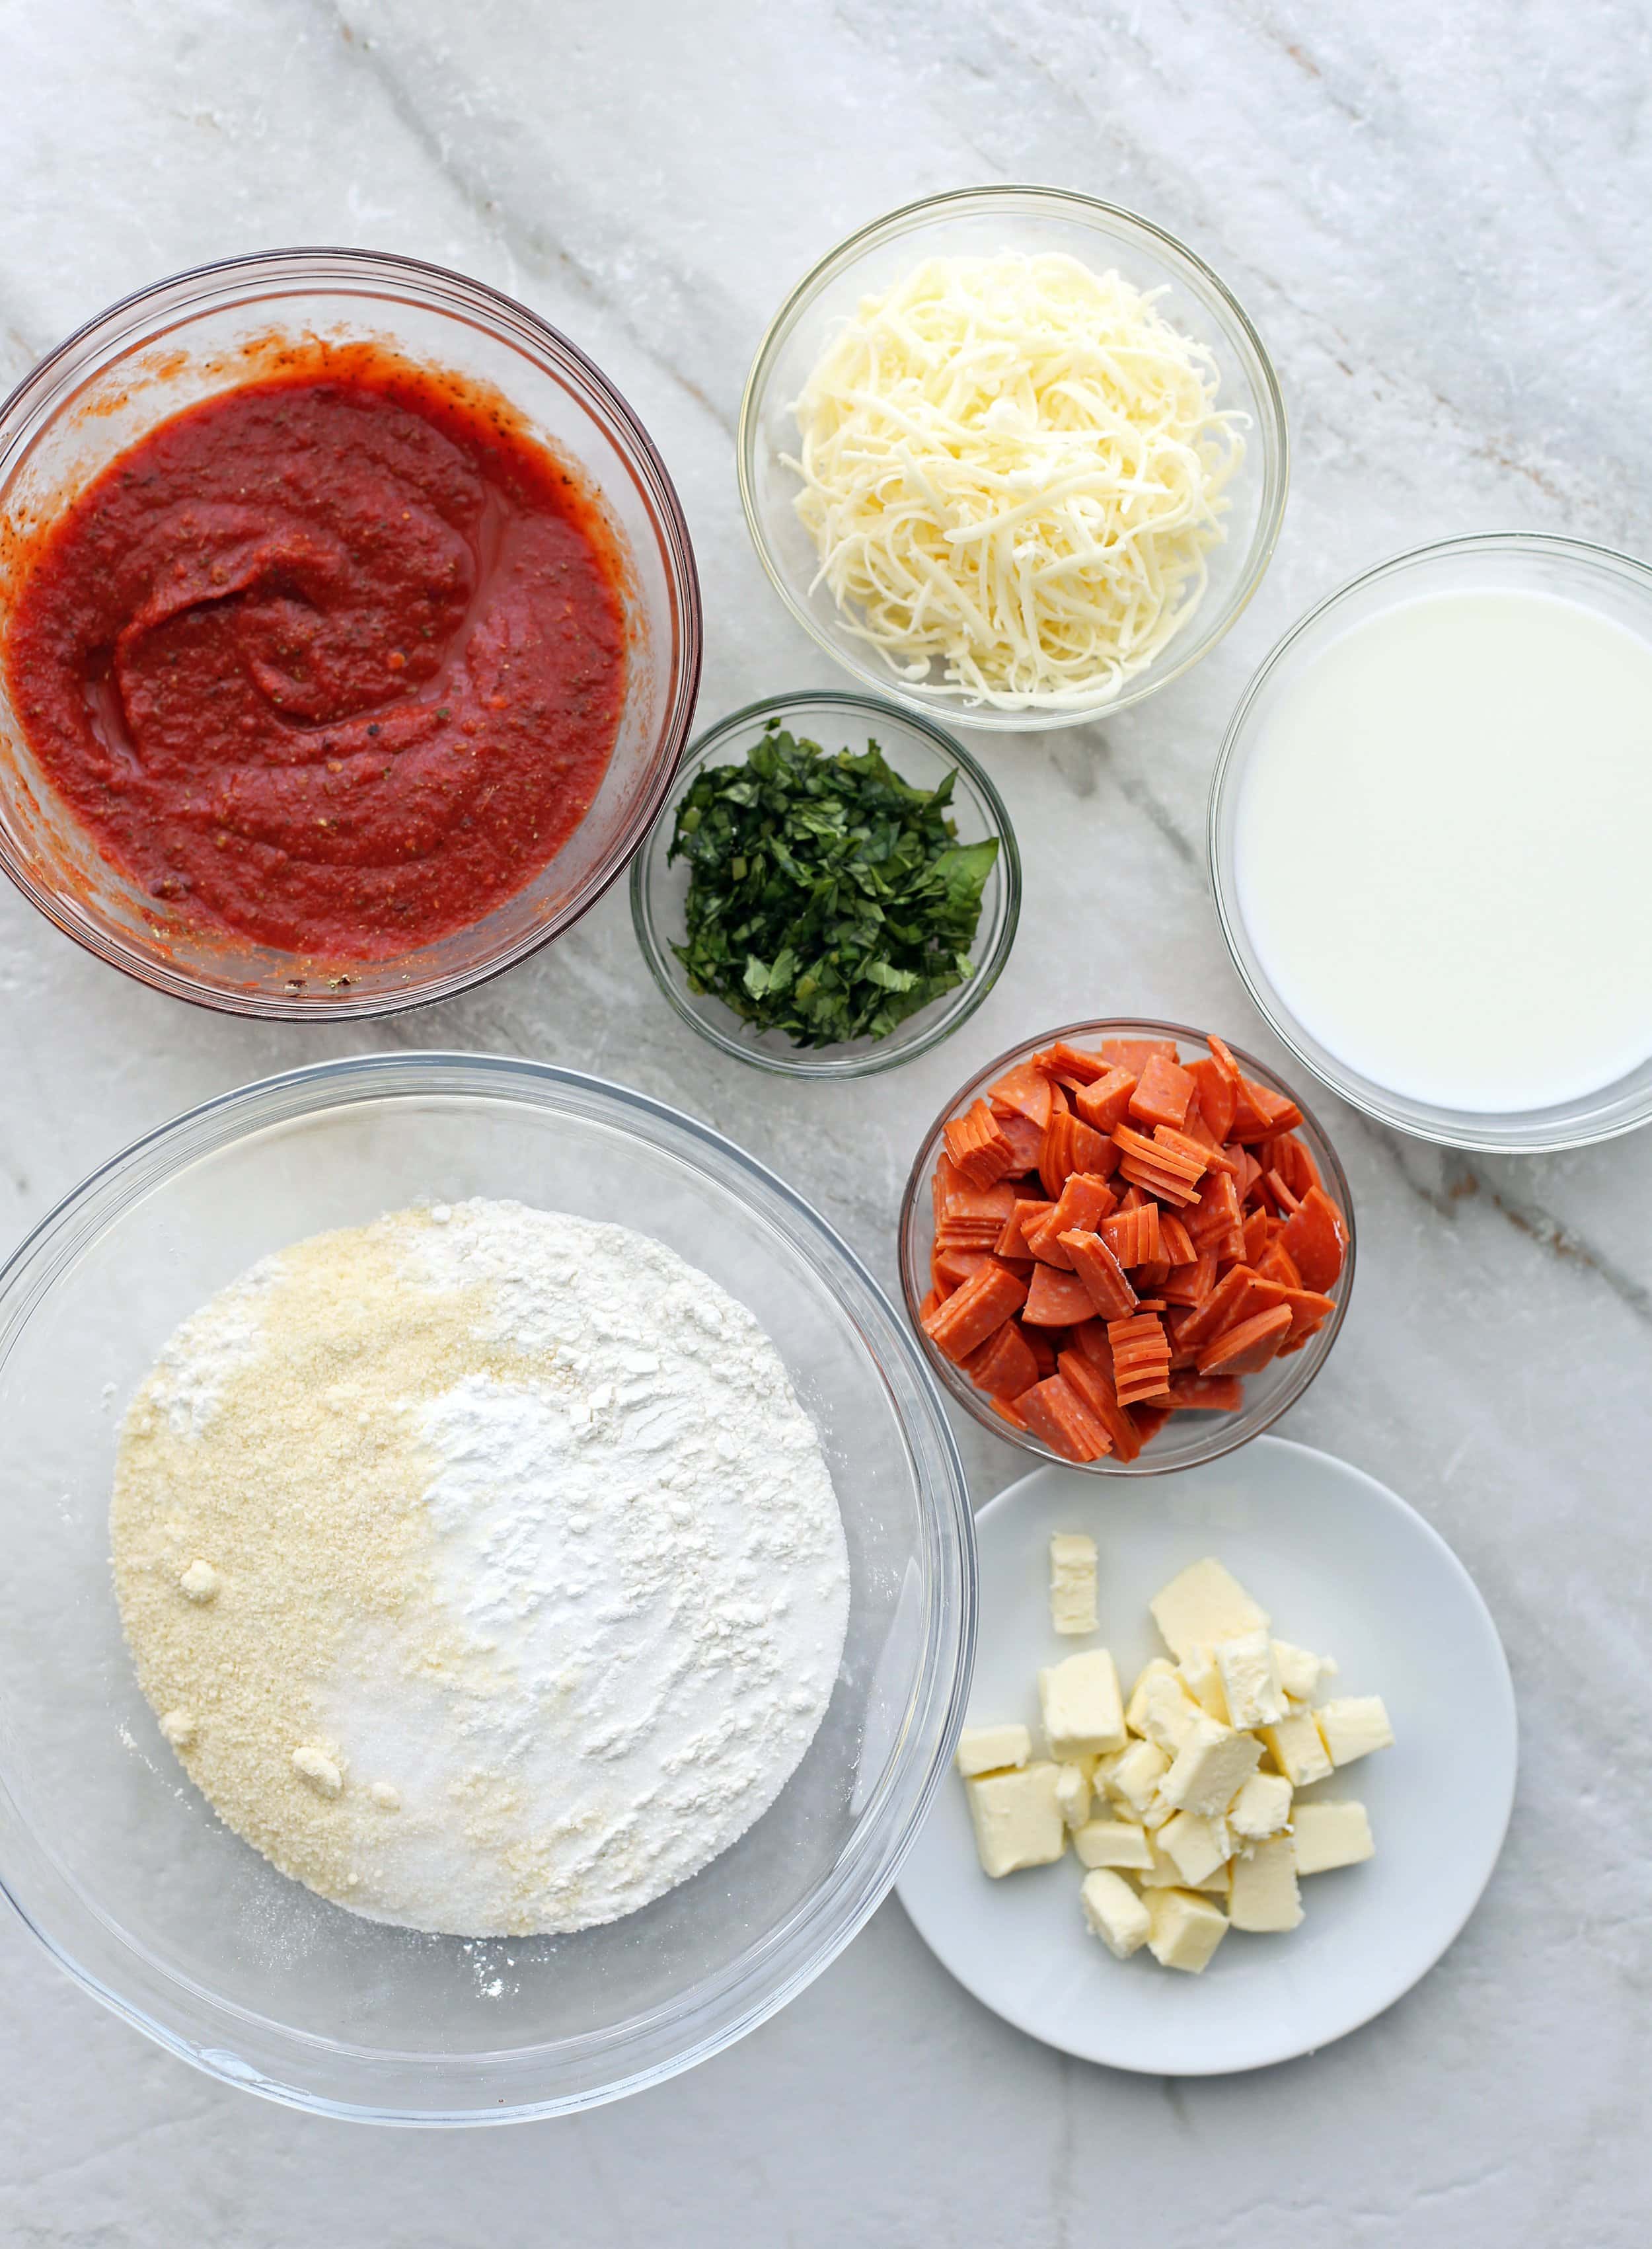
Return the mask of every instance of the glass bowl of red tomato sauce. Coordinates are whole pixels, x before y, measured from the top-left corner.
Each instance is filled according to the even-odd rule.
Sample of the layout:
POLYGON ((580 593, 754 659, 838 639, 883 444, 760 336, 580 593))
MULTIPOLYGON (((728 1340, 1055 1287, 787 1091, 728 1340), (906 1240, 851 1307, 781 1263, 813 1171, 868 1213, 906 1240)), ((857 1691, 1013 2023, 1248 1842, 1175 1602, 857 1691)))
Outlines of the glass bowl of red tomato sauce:
POLYGON ((100 314, 40 363, 0 409, 0 865, 55 925, 102 959, 173 995, 238 1014, 291 1018, 381 1014, 450 996, 516 962, 571 924, 622 870, 662 806, 691 724, 701 657, 701 612, 692 544, 672 484, 648 434, 602 372, 537 314, 472 279, 370 251, 265 251, 162 280, 100 314))

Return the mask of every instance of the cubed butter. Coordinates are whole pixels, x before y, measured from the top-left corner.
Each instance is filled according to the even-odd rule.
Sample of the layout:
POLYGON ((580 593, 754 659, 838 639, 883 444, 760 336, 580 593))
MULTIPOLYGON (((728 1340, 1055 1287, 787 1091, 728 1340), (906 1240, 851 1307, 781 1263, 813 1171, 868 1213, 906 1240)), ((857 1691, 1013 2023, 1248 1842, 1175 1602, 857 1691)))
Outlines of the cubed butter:
POLYGON ((1160 1799, 1173 1808, 1207 1815, 1222 1813, 1260 1762, 1261 1746, 1253 1737, 1201 1716, 1186 1737, 1160 1787, 1160 1799))
MULTIPOLYGON (((1332 1659, 1271 1636, 1268 1614, 1217 1560, 1208 1557, 1179 1573, 1149 1604, 1172 1657, 1150 1660, 1124 1697, 1112 1653, 1094 1646, 1039 1670, 1038 1688, 1046 1754, 1035 1750, 1036 1731, 1017 1723, 966 1728, 956 1750, 981 1866, 990 1878, 1061 1860, 1070 1839, 1084 1870, 1081 1904, 1087 1928, 1122 1959, 1146 1944, 1164 1968, 1201 1973, 1230 1926, 1254 1934, 1293 1931, 1303 1919, 1299 1877, 1358 1863, 1374 1855, 1366 1809, 1353 1800, 1303 1801, 1299 1792, 1394 1739, 1384 1703, 1375 1695, 1313 1702, 1339 1669, 1332 1659)), ((1084 1533, 1050 1536, 1049 1592, 1052 1629, 1073 1636, 1097 1631, 1097 1544, 1084 1533)))
POLYGON ((1182 1887, 1182 1879, 1174 1861, 1160 1847, 1155 1836, 1149 1835, 1150 1865, 1139 1876, 1140 1885, 1144 1891, 1151 1888, 1182 1887))
POLYGON ((1209 1647, 1222 1640, 1268 1627, 1269 1617, 1217 1560, 1208 1557, 1185 1569, 1151 1600, 1149 1606, 1165 1641, 1178 1659, 1201 1644, 1209 1647))
POLYGON ((1225 1861, 1199 1881, 1189 1881, 1183 1874, 1175 1860, 1161 1847, 1160 1834, 1149 1833, 1148 1839, 1152 1857, 1151 1866, 1138 1876, 1143 1890, 1161 1888, 1186 1888, 1219 1895, 1225 1901, 1228 1887, 1228 1874, 1225 1861))
POLYGON ((1335 1676, 1338 1668, 1333 1660, 1286 1642, 1276 1640, 1272 1644, 1274 1658, 1283 1688, 1289 1696, 1304 1702, 1310 1700, 1325 1679, 1335 1676))
POLYGON ((1161 1827, 1155 1840, 1157 1847, 1176 1865, 1181 1881, 1191 1888, 1199 1887, 1225 1865, 1231 1854, 1231 1842, 1224 1821, 1187 1812, 1178 1812, 1161 1827))
POLYGON ((1291 1823, 1293 1792, 1291 1782, 1281 1774, 1257 1771, 1244 1784, 1228 1811, 1227 1820, 1233 1835, 1242 1844, 1263 1841, 1284 1832, 1291 1823))
POLYGON ((1160 1780, 1168 1769, 1169 1758, 1156 1743, 1139 1739, 1098 1762, 1094 1775, 1096 1785, 1140 1816, 1154 1800, 1160 1780))
POLYGON ((1100 1938, 1115 1957, 1124 1959, 1134 1953, 1149 1938, 1151 1925, 1148 1909, 1126 1881, 1116 1874, 1102 1869, 1088 1873, 1080 1888, 1081 1907, 1090 1932, 1100 1938))
POLYGON ((967 1781, 966 1787, 979 1856, 984 1871, 994 1878, 1060 1859, 1066 1849, 1067 1832, 1057 1797, 1057 1766, 1052 1762, 1040 1762, 1015 1770, 991 1773, 967 1781))
POLYGON ((1364 1861, 1374 1855, 1374 1847, 1366 1807, 1359 1801, 1320 1799, 1297 1805, 1291 1828, 1298 1873, 1304 1876, 1364 1861))
POLYGON ((1238 1729, 1255 1729, 1279 1723, 1287 1714, 1284 1693, 1274 1656, 1272 1644, 1265 1630, 1260 1629, 1215 1643, 1210 1653, 1226 1702, 1228 1723, 1238 1729))
POLYGON ((1297 1879, 1294 1847, 1291 1837, 1284 1836, 1258 1843, 1249 1854, 1234 1859, 1230 1872, 1229 1913, 1232 1927, 1253 1933, 1284 1933, 1294 1929, 1303 1918, 1297 1879))
POLYGON ((958 1771, 966 1779, 988 1771, 1027 1765, 1031 1755, 1030 1730, 1023 1724, 1008 1724, 964 1730, 960 1738, 955 1757, 958 1771))
POLYGON ((1157 1679, 1177 1679, 1176 1665, 1166 1657, 1153 1657, 1137 1675, 1132 1683, 1125 1709, 1126 1724, 1131 1730, 1139 1733, 1139 1714, 1145 1709, 1147 1694, 1152 1682, 1157 1679))
POLYGON ((1327 1777, 1333 1768, 1312 1714, 1290 1715, 1276 1725, 1263 1730, 1263 1738, 1281 1773, 1298 1789, 1327 1777))
POLYGON ((1103 1817, 1091 1819, 1077 1829, 1073 1838, 1074 1848, 1081 1863, 1089 1867, 1126 1867, 1139 1870, 1150 1869, 1153 1864, 1153 1850, 1146 1832, 1138 1823, 1120 1819, 1103 1817))
POLYGON ((1322 1704, 1314 1715, 1332 1764, 1339 1768, 1377 1750, 1392 1745, 1394 1738, 1383 1702, 1379 1695, 1345 1697, 1322 1704))
POLYGON ((1173 1666, 1164 1665, 1159 1669, 1151 1664, 1137 1681, 1125 1718, 1131 1728, 1174 1757, 1192 1729, 1203 1715, 1173 1666))
POLYGON ((1206 1714, 1225 1723, 1231 1722, 1221 1677, 1210 1650, 1202 1644, 1180 1659, 1175 1668, 1187 1691, 1206 1714))
POLYGON ((1051 1757, 1063 1760, 1122 1749, 1127 1738, 1117 1674, 1112 1654, 1104 1648, 1079 1653, 1039 1672, 1039 1692, 1045 1736, 1051 1757))
POLYGON ((1097 1551, 1094 1539, 1081 1534, 1057 1533, 1050 1540, 1050 1598, 1052 1628, 1061 1635, 1080 1635, 1097 1631, 1097 1551))
POLYGON ((1227 1932, 1228 1919, 1208 1898, 1186 1889, 1167 1888, 1154 1891, 1146 1902, 1149 1923, 1148 1945, 1154 1957, 1163 1967, 1194 1973, 1202 1971, 1227 1932))
POLYGON ((1057 1803, 1066 1826, 1076 1830, 1089 1816, 1091 1800, 1091 1787, 1089 1775, 1084 1764, 1074 1762, 1064 1762, 1058 1766, 1057 1786, 1057 1803))

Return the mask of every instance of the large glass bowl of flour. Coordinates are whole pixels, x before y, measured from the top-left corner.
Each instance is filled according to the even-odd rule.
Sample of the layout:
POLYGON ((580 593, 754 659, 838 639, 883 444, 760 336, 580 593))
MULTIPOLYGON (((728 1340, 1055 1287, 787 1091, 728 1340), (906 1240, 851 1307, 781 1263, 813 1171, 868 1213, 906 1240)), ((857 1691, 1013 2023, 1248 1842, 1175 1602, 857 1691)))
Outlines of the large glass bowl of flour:
POLYGON ((327 1063, 253 1085, 191 1112, 128 1149, 74 1191, 0 1272, 0 1468, 8 1567, 0 1659, 0 1881, 34 1932, 76 1980, 171 2050, 228 2081, 318 2112, 403 2123, 481 2123, 567 2111, 637 2090, 717 2051, 786 2003, 846 1944, 888 1889, 951 1750, 967 1689, 974 1620, 974 1560, 965 1481, 939 1401, 908 1331, 850 1251, 795 1194, 724 1139, 657 1103, 575 1073, 508 1058, 408 1053, 327 1063), (122 1638, 109 1566, 109 1494, 122 1410, 177 1324, 261 1257, 306 1237, 422 1202, 497 1197, 628 1226, 665 1243, 747 1307, 773 1339, 829 1462, 847 1538, 850 1582, 848 1633, 830 1703, 809 1748, 770 1810, 707 1867, 637 1913, 567 1936, 506 1938, 430 1936, 362 1918, 286 1878, 217 1819, 167 1745, 122 1638))

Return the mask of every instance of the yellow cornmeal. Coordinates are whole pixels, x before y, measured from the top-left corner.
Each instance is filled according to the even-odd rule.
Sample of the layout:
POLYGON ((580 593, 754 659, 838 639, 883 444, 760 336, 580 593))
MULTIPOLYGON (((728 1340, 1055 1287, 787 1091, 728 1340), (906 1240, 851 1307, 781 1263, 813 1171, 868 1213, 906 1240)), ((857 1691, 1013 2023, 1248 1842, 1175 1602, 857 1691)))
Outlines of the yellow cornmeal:
MULTIPOLYGON (((550 1355, 491 1345, 476 1333, 476 1305, 464 1291, 410 1289, 404 1260, 410 1234, 430 1224, 424 1214, 403 1213, 372 1226, 317 1237, 281 1253, 278 1280, 259 1290, 261 1348, 217 1385, 205 1433, 192 1431, 165 1361, 137 1391, 122 1427, 110 1520, 119 1609, 141 1686, 188 1772, 227 1823, 286 1874, 338 1902, 348 1902, 378 1822, 402 1816, 393 1778, 351 1773, 351 1788, 328 1785, 348 1764, 320 1714, 348 1636, 418 1605, 434 1620, 431 1537, 421 1497, 432 1466, 416 1433, 419 1404, 468 1374, 555 1380, 550 1355)), ((421 1620, 421 1646, 434 1673, 465 1661, 463 1635, 421 1620)))

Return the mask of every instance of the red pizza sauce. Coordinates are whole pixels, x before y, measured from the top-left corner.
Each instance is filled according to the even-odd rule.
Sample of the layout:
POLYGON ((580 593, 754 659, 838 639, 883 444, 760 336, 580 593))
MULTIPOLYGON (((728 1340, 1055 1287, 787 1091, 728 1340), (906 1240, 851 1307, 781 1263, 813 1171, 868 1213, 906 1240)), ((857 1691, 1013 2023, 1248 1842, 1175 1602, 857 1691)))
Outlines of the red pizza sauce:
POLYGON ((596 795, 617 734, 626 668, 619 565, 595 504, 568 468, 521 432, 500 402, 364 346, 322 354, 317 365, 218 394, 160 426, 117 459, 41 533, 13 613, 3 656, 12 703, 39 764, 107 857, 196 934, 219 930, 338 964, 391 958, 477 919, 520 890, 558 852, 596 795))

